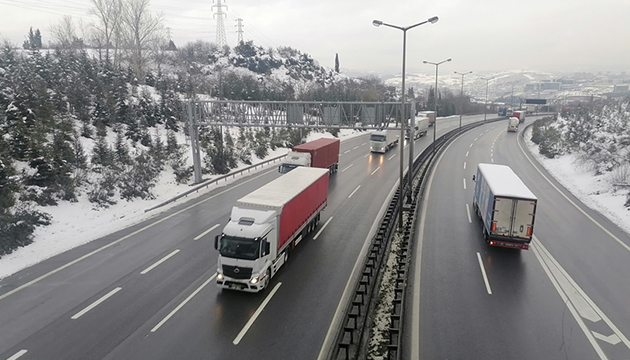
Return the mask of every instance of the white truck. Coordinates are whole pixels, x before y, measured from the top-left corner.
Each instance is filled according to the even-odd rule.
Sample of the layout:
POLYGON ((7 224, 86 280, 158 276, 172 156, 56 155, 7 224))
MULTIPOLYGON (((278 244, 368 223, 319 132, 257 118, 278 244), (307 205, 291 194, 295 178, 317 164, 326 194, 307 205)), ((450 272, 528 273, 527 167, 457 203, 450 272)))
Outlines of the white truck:
POLYGON ((421 116, 425 116, 429 118, 429 126, 433 126, 436 120, 436 115, 435 111, 421 111, 416 115, 421 116))
POLYGON ((290 252, 307 234, 315 229, 320 220, 320 214, 327 204, 329 170, 325 168, 298 167, 286 174, 270 182, 238 200, 232 209, 229 221, 220 235, 216 235, 214 247, 220 252, 217 267, 216 285, 221 288, 253 292, 261 291, 269 285, 271 279, 288 259, 290 252))
POLYGON ((510 117, 508 120, 508 123, 507 132, 517 132, 520 121, 518 118, 514 117, 510 117))
MULTIPOLYGON (((429 124, 430 118, 429 118, 425 116, 419 116, 415 118, 414 139, 418 139, 426 134, 428 131, 429 124)), ((405 137, 407 139, 409 139, 409 130, 407 129, 405 137)))
POLYGON ((509 166, 504 165, 479 163, 476 175, 472 178, 476 182, 473 200, 473 209, 481 220, 483 237, 489 245, 510 248, 527 250, 532 239, 534 223, 537 205, 537 198, 514 172, 509 166))
POLYGON ((371 134, 369 143, 370 145, 370 151, 373 152, 385 153, 392 147, 398 144, 399 136, 395 134, 395 130, 379 130, 381 131, 376 131, 371 134))

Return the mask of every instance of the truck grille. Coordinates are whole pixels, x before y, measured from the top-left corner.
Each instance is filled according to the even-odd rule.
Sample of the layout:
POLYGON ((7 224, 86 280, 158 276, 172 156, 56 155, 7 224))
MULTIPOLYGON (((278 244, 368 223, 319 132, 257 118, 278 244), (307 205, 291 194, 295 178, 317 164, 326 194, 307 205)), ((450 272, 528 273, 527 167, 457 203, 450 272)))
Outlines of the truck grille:
POLYGON ((251 277, 252 273, 252 268, 242 267, 235 266, 223 265, 223 272, 224 276, 236 279, 248 279, 251 277))

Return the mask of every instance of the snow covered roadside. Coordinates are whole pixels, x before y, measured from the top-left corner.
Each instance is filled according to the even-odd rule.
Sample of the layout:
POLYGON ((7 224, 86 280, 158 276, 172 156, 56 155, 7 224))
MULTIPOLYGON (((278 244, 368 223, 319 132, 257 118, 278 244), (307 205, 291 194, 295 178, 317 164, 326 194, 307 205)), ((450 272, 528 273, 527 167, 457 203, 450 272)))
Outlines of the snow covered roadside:
MULTIPOLYGON (((177 201, 145 214, 145 210, 190 189, 190 185, 178 185, 175 181, 174 176, 170 173, 163 173, 153 191, 156 198, 152 200, 137 200, 129 202, 121 199, 118 203, 107 208, 96 209, 94 205, 88 201, 86 194, 81 195, 76 203, 60 202, 58 206, 47 207, 42 209, 52 216, 51 225, 37 228, 34 234, 34 242, 0 258, 0 280, 18 271, 61 253, 99 238, 138 223, 155 216, 185 201, 201 196, 218 187, 222 187, 235 181, 235 178, 212 185, 177 201)), ((340 130, 338 137, 343 140, 363 135, 367 133, 353 130, 340 130)), ((307 142, 321 137, 334 138, 330 133, 311 132, 307 138, 307 142)), ((270 151, 266 159, 276 157, 285 153, 289 150, 285 148, 279 148, 274 151, 270 151)), ((268 170, 275 165, 263 167, 246 174, 268 170)), ((248 166, 243 164, 240 168, 248 166)))
POLYGON ((550 174, 576 197, 582 202, 590 208, 599 212, 626 232, 630 234, 630 209, 624 206, 626 199, 627 190, 621 190, 615 191, 605 175, 595 176, 593 171, 580 165, 575 154, 567 154, 555 159, 549 159, 544 156, 539 154, 538 146, 531 141, 531 127, 526 130, 525 137, 526 143, 529 149, 536 159, 550 174))

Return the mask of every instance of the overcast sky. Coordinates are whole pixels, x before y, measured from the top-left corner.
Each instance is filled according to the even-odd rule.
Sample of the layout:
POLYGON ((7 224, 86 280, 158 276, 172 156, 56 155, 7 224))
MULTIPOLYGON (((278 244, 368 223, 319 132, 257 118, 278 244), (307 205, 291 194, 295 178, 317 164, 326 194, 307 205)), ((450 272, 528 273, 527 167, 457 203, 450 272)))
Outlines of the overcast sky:
MULTIPOLYGON (((399 71, 402 64, 402 31, 382 26, 377 28, 371 24, 374 19, 400 26, 409 26, 435 16, 439 17, 438 23, 419 26, 407 32, 407 72, 434 72, 434 66, 422 64, 423 60, 435 62, 450 58, 446 71, 472 71, 479 73, 509 70, 534 70, 556 72, 597 71, 630 72, 630 0, 428 0, 424 1, 412 0, 387 1, 383 0, 321 0, 311 1, 265 0, 224 0, 227 15, 224 21, 228 45, 235 46, 237 39, 235 19, 243 18, 244 38, 264 47, 290 46, 312 55, 323 66, 334 67, 335 52, 339 54, 341 69, 378 72, 399 71)), ((48 28, 66 14, 72 15, 75 20, 94 21, 86 14, 91 2, 87 0, 0 0, 0 35, 21 46, 30 25, 42 31, 44 43, 49 41, 48 28)), ((215 42, 216 22, 211 6, 218 0, 152 0, 152 9, 163 12, 176 46, 199 39, 215 42)))

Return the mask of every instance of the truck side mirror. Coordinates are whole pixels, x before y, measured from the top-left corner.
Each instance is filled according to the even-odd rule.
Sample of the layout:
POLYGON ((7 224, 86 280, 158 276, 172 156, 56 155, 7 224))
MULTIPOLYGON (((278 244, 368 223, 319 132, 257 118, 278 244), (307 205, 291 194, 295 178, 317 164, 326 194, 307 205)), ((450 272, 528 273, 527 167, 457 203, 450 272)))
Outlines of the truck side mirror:
POLYGON ((221 235, 216 235, 215 238, 214 247, 217 251, 219 248, 219 239, 221 235))
POLYGON ((474 174, 472 177, 473 182, 474 181, 476 181, 476 178, 474 174))

